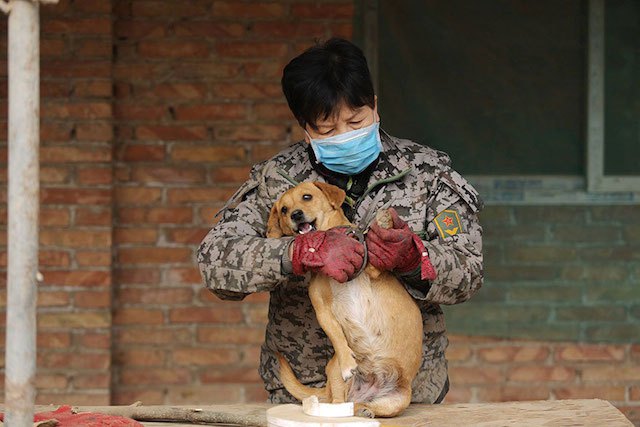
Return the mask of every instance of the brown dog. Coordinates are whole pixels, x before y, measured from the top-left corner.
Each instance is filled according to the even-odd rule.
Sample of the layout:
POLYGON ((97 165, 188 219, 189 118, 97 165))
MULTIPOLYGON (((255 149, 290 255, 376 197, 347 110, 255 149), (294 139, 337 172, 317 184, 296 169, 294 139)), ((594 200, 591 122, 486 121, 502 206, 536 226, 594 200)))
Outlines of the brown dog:
MULTIPOLYGON (((411 384, 420 367, 422 351, 422 321, 420 312, 415 302, 396 278, 388 272, 381 272, 369 265, 361 275, 346 283, 340 283, 321 274, 313 275, 309 288, 309 295, 319 323, 332 343, 335 354, 326 367, 327 388, 315 388, 304 386, 298 381, 286 360, 279 354, 281 379, 286 389, 299 400, 314 395, 331 403, 354 402, 357 415, 391 417, 399 414, 409 405, 411 397, 411 384)), ((338 226, 350 225, 341 208, 346 192, 332 185, 317 182, 300 184, 284 193, 272 208, 267 226, 267 237, 274 238, 317 230, 326 230, 338 226)))

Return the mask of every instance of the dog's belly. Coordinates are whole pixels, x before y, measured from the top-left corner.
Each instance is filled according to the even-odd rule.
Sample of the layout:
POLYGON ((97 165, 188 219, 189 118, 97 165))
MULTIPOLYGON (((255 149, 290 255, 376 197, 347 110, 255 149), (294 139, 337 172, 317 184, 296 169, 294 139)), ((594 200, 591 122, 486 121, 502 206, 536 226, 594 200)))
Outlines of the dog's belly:
POLYGON ((340 283, 331 280, 331 287, 333 296, 332 309, 335 317, 342 326, 348 343, 356 355, 356 359, 401 358, 406 350, 416 350, 420 353, 422 334, 416 330, 421 330, 422 323, 420 313, 417 307, 401 284, 394 279, 387 279, 371 281, 367 274, 362 274, 350 282, 340 283), (405 299, 403 306, 414 309, 401 311, 390 309, 390 305, 395 303, 398 299, 405 299), (409 331, 416 331, 412 339, 407 340, 406 334, 393 333, 400 330, 409 331), (390 289, 395 286, 401 289, 390 289))

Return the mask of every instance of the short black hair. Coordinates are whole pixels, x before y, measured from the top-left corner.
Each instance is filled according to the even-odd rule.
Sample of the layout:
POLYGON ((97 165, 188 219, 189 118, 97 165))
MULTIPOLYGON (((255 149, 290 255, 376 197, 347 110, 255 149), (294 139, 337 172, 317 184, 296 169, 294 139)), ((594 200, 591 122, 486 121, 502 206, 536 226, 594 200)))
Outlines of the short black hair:
POLYGON ((307 123, 316 130, 316 121, 320 119, 327 119, 341 102, 354 109, 366 105, 374 109, 375 103, 375 97, 373 85, 366 59, 361 49, 354 44, 344 39, 338 38, 332 38, 323 43, 318 43, 291 60, 284 68, 282 80, 282 88, 290 109, 303 129, 307 123))

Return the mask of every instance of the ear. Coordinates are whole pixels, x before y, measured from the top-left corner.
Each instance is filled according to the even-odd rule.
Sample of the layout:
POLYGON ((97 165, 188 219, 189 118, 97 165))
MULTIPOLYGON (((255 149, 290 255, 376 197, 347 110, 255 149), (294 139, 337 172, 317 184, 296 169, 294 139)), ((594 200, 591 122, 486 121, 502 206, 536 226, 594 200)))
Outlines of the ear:
POLYGON ((332 206, 336 209, 339 209, 344 202, 346 197, 345 191, 336 186, 329 184, 321 182, 314 182, 314 185, 320 189, 327 198, 332 206))
POLYGON ((283 236, 283 233, 279 223, 279 212, 277 207, 277 203, 272 206, 268 220, 266 230, 266 237, 273 238, 279 238, 283 236))

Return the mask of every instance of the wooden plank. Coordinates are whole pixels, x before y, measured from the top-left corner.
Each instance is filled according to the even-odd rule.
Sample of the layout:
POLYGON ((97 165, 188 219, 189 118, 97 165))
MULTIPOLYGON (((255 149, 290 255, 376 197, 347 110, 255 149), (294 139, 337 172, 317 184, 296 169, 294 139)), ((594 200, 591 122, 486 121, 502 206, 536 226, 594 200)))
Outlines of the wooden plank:
MULTIPOLYGON (((633 427, 632 423, 619 411, 607 401, 596 399, 586 399, 582 400, 533 401, 494 403, 454 404, 431 405, 413 404, 399 417, 391 419, 378 419, 383 427, 401 427, 434 426, 453 427, 468 426, 554 426, 633 427)), ((231 405, 178 406, 182 408, 198 408, 208 411, 216 411, 239 416, 247 415, 256 423, 251 425, 266 425, 266 410, 276 406, 267 404, 237 404, 231 405)), ((195 424, 183 423, 145 422, 141 423, 146 427, 191 427, 195 424)), ((51 407, 41 408, 37 410, 51 410, 51 407)))

